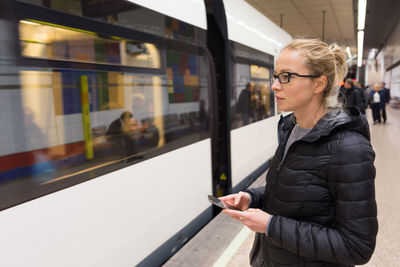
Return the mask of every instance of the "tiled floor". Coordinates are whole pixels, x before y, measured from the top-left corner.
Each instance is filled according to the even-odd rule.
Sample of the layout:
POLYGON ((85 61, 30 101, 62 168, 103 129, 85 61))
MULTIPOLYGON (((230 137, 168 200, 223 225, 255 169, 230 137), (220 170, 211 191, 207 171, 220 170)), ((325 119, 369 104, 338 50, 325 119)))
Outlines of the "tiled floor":
POLYGON ((379 229, 376 248, 373 256, 369 263, 364 266, 371 267, 383 267, 400 266, 400 109, 393 109, 387 106, 388 119, 386 124, 380 124, 372 125, 371 109, 368 115, 370 126, 373 147, 376 153, 376 159, 375 164, 377 171, 375 186, 376 186, 376 198, 378 206, 378 211, 379 229))

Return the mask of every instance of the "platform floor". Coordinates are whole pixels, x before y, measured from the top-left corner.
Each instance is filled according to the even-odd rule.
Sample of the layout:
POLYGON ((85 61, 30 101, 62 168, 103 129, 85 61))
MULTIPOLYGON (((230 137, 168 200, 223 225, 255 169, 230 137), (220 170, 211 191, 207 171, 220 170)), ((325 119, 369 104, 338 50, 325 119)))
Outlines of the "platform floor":
MULTIPOLYGON (((371 267, 390 267, 400 266, 400 109, 387 108, 387 114, 388 118, 386 124, 372 124, 371 109, 367 110, 367 116, 370 126, 373 147, 376 153, 375 165, 377 170, 376 181, 376 196, 378 207, 379 230, 375 252, 369 263, 362 266, 371 267)), ((168 261, 163 266, 167 267, 186 266, 244 267, 249 266, 249 256, 254 236, 253 232, 228 216, 221 213, 217 216, 168 261)), ((259 186, 264 183, 264 174, 251 186, 259 186)))

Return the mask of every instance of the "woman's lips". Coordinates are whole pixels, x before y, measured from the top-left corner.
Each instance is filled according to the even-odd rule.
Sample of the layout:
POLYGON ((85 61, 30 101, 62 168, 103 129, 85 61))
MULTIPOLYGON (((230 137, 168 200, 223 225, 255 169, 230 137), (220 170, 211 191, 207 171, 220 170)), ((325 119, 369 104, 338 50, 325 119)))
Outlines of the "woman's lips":
POLYGON ((276 98, 276 102, 278 102, 278 103, 283 101, 284 99, 285 98, 277 97, 276 98))

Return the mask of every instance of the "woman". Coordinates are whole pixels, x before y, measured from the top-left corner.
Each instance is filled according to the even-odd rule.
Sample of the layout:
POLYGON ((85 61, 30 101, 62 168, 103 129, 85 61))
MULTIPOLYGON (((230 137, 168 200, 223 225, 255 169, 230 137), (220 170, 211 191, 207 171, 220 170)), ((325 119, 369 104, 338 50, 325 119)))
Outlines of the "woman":
POLYGON ((293 111, 293 113, 281 118, 278 125, 278 136, 279 144, 271 163, 266 179, 266 187, 247 190, 220 198, 222 201, 231 203, 242 211, 226 209, 222 211, 257 232, 250 257, 250 261, 253 266, 352 266, 367 263, 374 251, 378 227, 374 187, 375 169, 373 164, 375 155, 370 143, 369 124, 356 108, 343 109, 331 108, 327 96, 336 99, 337 92, 336 81, 343 78, 345 71, 345 56, 337 45, 330 46, 318 40, 295 40, 285 47, 277 59, 272 88, 280 111, 293 111))
MULTIPOLYGON (((378 83, 374 85, 373 89, 370 93, 370 98, 373 120, 373 124, 379 123, 383 122, 381 120, 381 111, 384 107, 386 102, 386 98, 385 93, 382 89, 380 83, 379 85, 378 83)), ((384 124, 385 122, 385 117, 384 119, 384 124)))

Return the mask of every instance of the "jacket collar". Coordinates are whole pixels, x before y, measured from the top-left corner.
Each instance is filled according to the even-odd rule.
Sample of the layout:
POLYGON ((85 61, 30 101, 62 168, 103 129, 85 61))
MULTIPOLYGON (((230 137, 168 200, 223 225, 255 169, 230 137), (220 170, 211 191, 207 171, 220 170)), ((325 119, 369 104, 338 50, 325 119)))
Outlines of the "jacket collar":
MULTIPOLYGON (((345 109, 333 109, 331 110, 321 118, 309 133, 300 140, 304 141, 311 142, 315 141, 324 136, 327 136, 331 133, 340 129, 345 129, 355 131, 360 133, 370 140, 370 135, 369 126, 366 118, 362 115, 358 109, 350 107, 345 109)), ((293 113, 284 117, 282 115, 279 123, 278 130, 279 139, 282 140, 284 134, 291 131, 296 123, 296 119, 293 113)))

